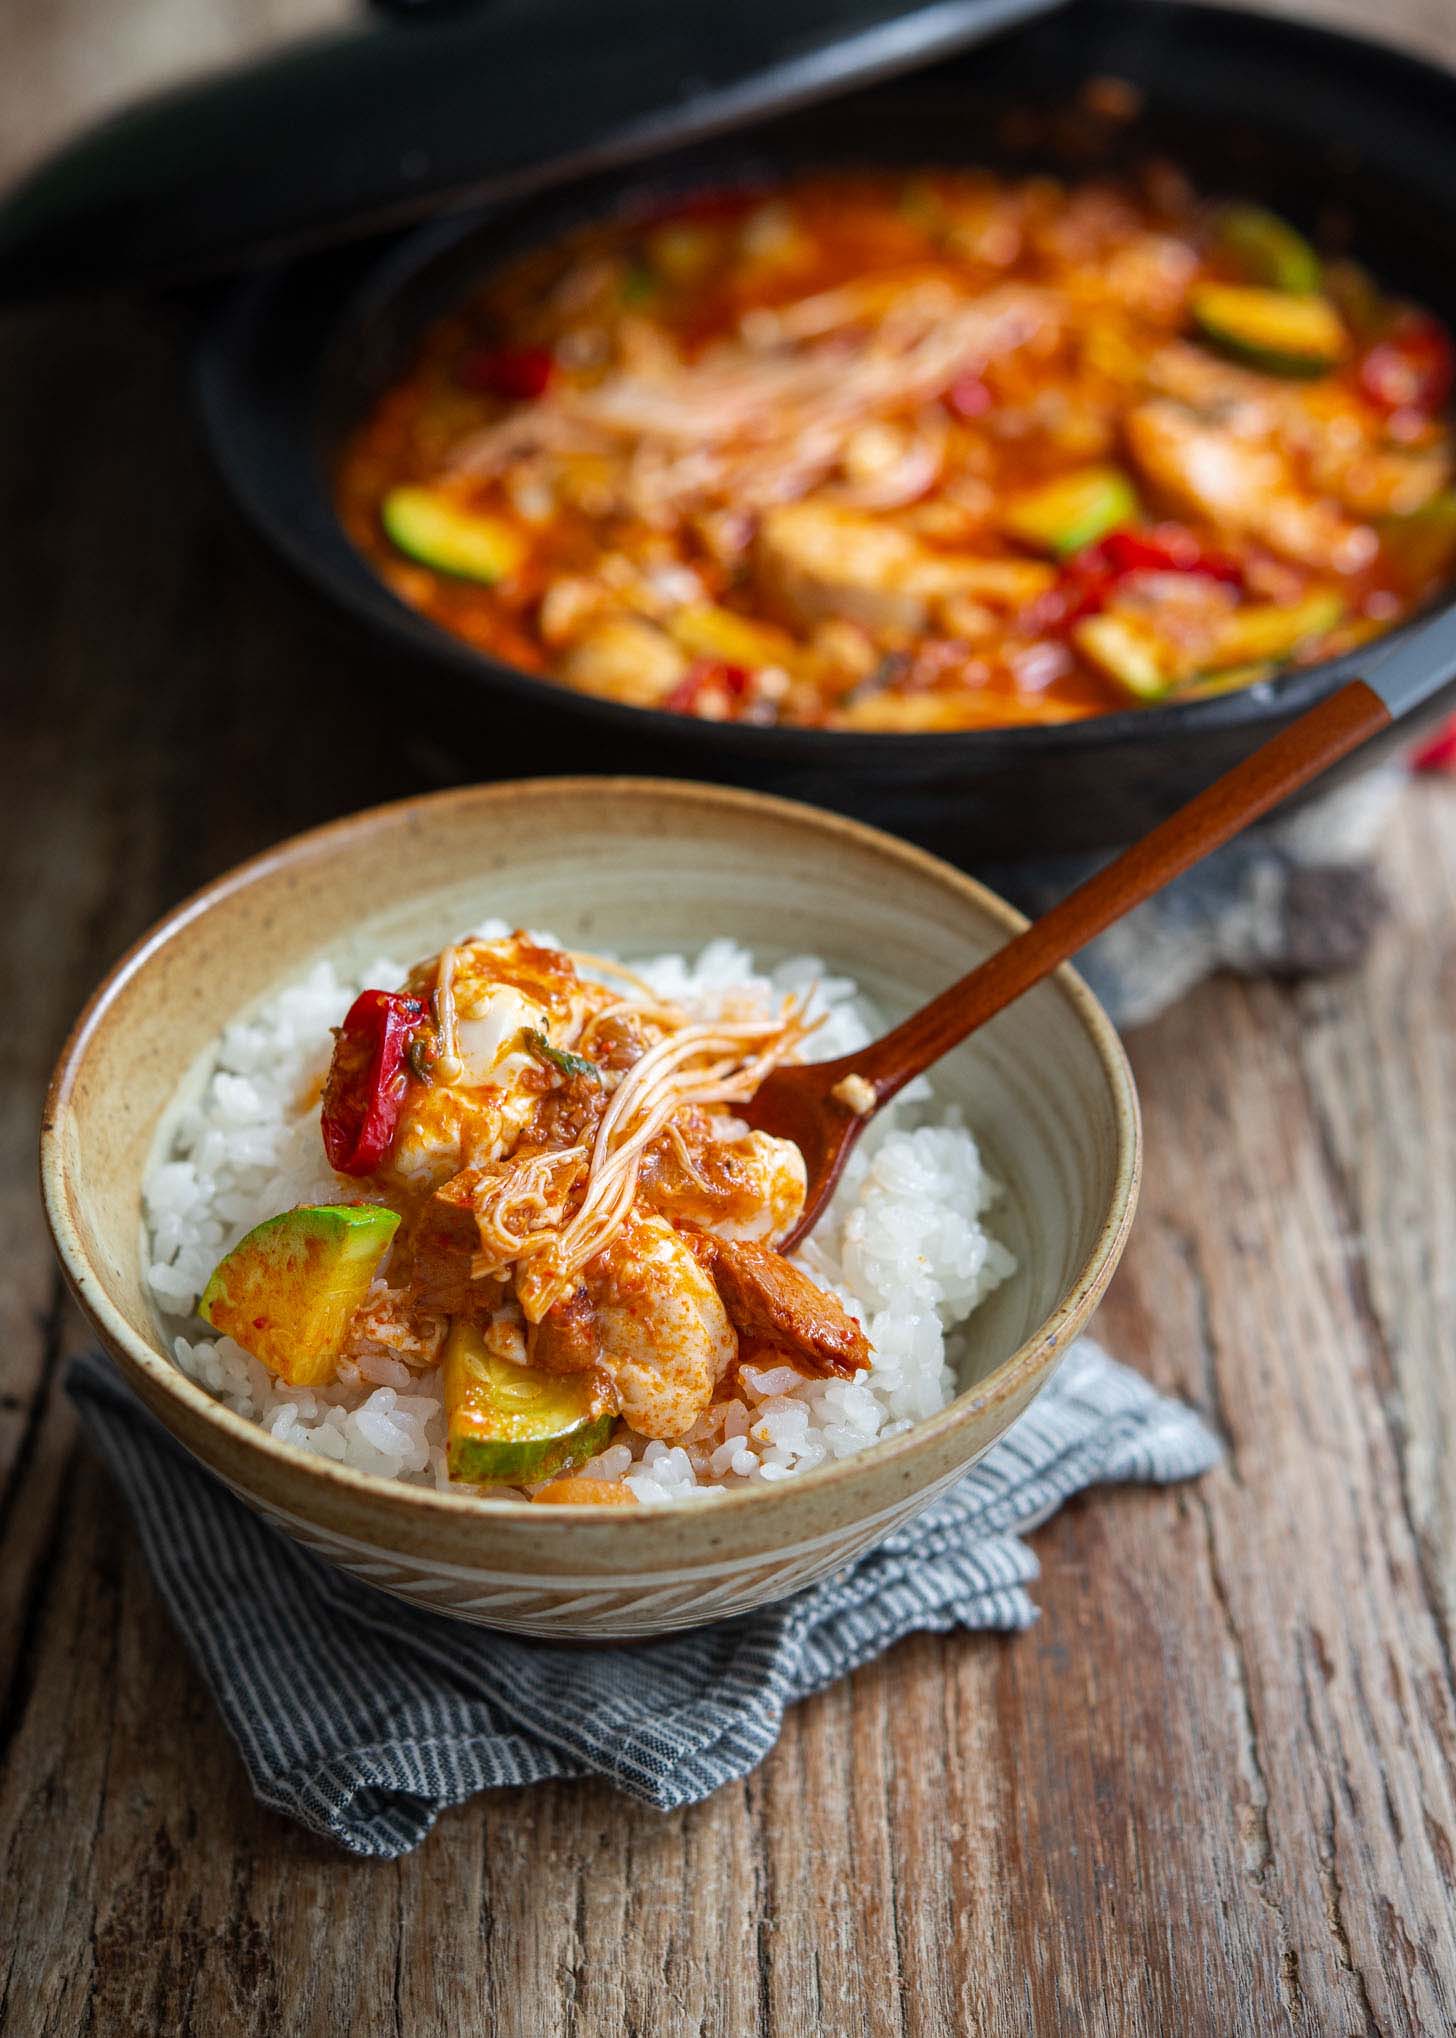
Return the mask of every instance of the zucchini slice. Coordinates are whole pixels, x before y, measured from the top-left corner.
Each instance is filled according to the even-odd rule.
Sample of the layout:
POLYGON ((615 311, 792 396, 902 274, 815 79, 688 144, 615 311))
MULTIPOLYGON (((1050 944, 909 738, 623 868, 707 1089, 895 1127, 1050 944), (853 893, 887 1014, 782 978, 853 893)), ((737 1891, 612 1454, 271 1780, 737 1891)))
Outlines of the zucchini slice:
POLYGON ((768 665, 782 665, 794 659, 795 641, 785 632, 772 625, 754 621, 731 610, 704 601, 685 605, 667 619, 665 626, 672 639, 691 656, 710 659, 752 670, 768 665))
POLYGON ((1291 605, 1255 605, 1231 612, 1220 626, 1209 666, 1210 670, 1285 660, 1293 655, 1303 643, 1336 627, 1346 616, 1346 603, 1334 591, 1316 590, 1291 605))
POLYGON ((1155 631, 1135 618, 1108 612, 1092 616, 1075 625, 1072 638, 1083 656, 1133 700, 1145 704, 1165 699, 1182 675, 1172 649, 1155 631))
POLYGON ((1322 288, 1322 264, 1309 242, 1281 217, 1255 204, 1230 205, 1220 216, 1217 233, 1217 250, 1247 283, 1302 296, 1316 293, 1322 288))
POLYGON ((1346 332, 1334 307, 1321 295, 1295 296, 1283 291, 1207 282, 1194 289, 1188 302, 1193 323, 1201 338, 1234 359, 1268 373, 1289 377, 1313 377, 1325 374, 1342 360, 1346 351, 1346 332))
POLYGON ((466 1322, 454 1322, 447 1337, 443 1366, 449 1477, 470 1482, 534 1483, 582 1464, 606 1447, 616 1423, 615 1411, 601 1409, 598 1383, 589 1373, 561 1374, 495 1357, 487 1348, 477 1327, 466 1322))
POLYGON ((1184 700, 1236 689, 1268 676, 1306 642, 1334 628, 1346 616, 1345 602, 1332 591, 1317 590, 1290 605, 1258 605, 1232 611, 1221 621, 1203 669, 1193 672, 1179 650, 1142 618, 1109 611, 1087 618, 1075 626, 1072 635, 1078 651, 1130 698, 1148 705, 1174 696, 1184 700))
POLYGON ((233 1339, 287 1385, 315 1387, 333 1380, 352 1316, 365 1300, 381 1260, 401 1220, 395 1211, 378 1205, 301 1206, 269 1219, 249 1232, 215 1268, 199 1301, 199 1314, 215 1329, 233 1339))
POLYGON ((492 585, 507 577, 521 562, 527 546, 517 529, 499 517, 463 509, 442 495, 427 488, 405 485, 392 489, 382 500, 380 514, 384 531, 396 548, 417 562, 439 572, 492 585))
POLYGON ((1070 556, 1114 530, 1137 520, 1140 506, 1132 483, 1120 469, 1105 466, 1084 469, 1018 495, 1009 505, 1002 521, 1006 533, 1035 549, 1060 557, 1070 556))

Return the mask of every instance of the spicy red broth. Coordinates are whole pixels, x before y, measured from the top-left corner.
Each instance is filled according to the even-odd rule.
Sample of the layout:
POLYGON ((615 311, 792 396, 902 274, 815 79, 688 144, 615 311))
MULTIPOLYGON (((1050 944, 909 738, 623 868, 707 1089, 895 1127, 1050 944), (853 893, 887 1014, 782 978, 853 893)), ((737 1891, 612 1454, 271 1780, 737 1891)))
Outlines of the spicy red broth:
POLYGON ((1207 204, 1167 169, 1128 184, 1009 181, 979 172, 829 174, 594 225, 516 260, 428 334, 408 375, 384 395, 347 444, 337 480, 341 514, 354 541, 401 598, 480 650, 582 692, 701 718, 894 732, 1053 722, 1221 691, 1354 647, 1395 624, 1445 581, 1456 558, 1448 336, 1426 312, 1390 298, 1351 263, 1325 264, 1290 225, 1257 207, 1207 204))

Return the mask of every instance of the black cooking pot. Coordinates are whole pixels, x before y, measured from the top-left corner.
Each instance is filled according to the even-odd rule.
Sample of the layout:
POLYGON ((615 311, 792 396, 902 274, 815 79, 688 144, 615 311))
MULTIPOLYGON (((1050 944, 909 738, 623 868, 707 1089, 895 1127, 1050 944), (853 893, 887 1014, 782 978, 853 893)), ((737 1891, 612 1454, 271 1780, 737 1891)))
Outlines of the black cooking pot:
MULTIPOLYGON (((1075 176, 1166 155, 1207 191, 1260 197, 1305 227, 1323 247, 1363 257, 1386 286, 1411 294, 1456 324, 1456 77, 1406 55, 1310 26, 1160 0, 1085 0, 935 68, 659 158, 647 170, 598 174, 524 203, 299 262, 235 287, 218 306, 197 348, 196 387, 208 441, 243 510, 285 558, 409 663, 411 702, 427 701, 430 729, 459 772, 655 771, 733 782, 809 799, 873 821, 963 862, 1105 848, 1146 829, 1370 660, 1359 653, 1218 698, 1055 726, 927 735, 871 735, 716 724, 618 705, 553 686, 472 649, 397 600, 348 542, 333 512, 329 478, 339 438, 407 363, 423 327, 505 256, 587 217, 651 194, 819 163, 975 162, 1075 176), (1119 122, 1084 110, 1082 85, 1101 75, 1128 81, 1143 98, 1138 118, 1119 122)), ((1444 701, 1456 674, 1434 668, 1421 714, 1444 701)))

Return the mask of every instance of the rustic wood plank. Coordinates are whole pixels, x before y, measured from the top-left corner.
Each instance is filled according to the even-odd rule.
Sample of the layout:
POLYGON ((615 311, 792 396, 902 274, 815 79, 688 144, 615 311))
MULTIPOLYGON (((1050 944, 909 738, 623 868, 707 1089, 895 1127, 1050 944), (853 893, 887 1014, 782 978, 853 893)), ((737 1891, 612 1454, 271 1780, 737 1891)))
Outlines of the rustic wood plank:
MULTIPOLYGON (((1361 976, 1295 990, 1216 984, 1132 1043, 1147 1111, 1150 1173, 1138 1232, 1101 1323, 1108 1344, 1210 1411, 1232 1441, 1230 1464, 1194 1489, 1091 1496, 1040 1534, 1042 1622, 1015 1641, 921 1638, 797 1711, 760 1772, 706 1804, 666 1819, 590 1785, 504 1793, 449 1815, 418 1854, 399 1864, 354 1863, 256 1807, 217 1716, 163 1614, 105 1478, 78 1445, 58 1374, 84 1333, 60 1300, 33 1197, 38 1087, 66 1024, 104 964, 163 906, 206 875, 291 829, 419 781, 334 702, 365 656, 239 534, 200 465, 181 407, 174 333, 162 314, 40 312, 0 324, 0 384, 9 392, 0 458, 0 607, 7 633, 6 793, 0 828, 18 974, 0 1077, 0 1221, 13 1276, 0 1291, 0 1736, 0 2026, 20 2032, 514 2033, 581 2038, 631 2031, 900 2034, 1429 2032, 1456 2025, 1451 1627, 1456 1599, 1456 1353, 1453 1349, 1456 793, 1424 786, 1397 818, 1385 860, 1398 918, 1361 976)), ((340 12, 344 0, 241 0, 223 12, 141 0, 121 18, 95 0, 18 0, 7 10, 5 172, 104 101, 340 12)), ((1400 0, 1385 21, 1456 55, 1446 0, 1400 0)))
POLYGON ((1456 1625, 1456 1401, 1449 1392, 1456 1304, 1456 1235, 1449 1220, 1456 1153, 1456 1041, 1452 1029, 1451 925, 1456 915, 1456 841, 1450 787, 1428 782, 1413 788, 1405 824, 1390 841, 1386 878, 1400 911, 1401 939, 1385 941, 1359 979, 1336 989, 1312 983, 1301 992, 1299 1042, 1311 1108, 1340 1199, 1341 1231, 1357 1258, 1351 1270, 1374 1349, 1375 1385, 1391 1425, 1406 1508, 1415 1527, 1421 1572, 1450 1650, 1456 1625))
MULTIPOLYGON (((1116 1336, 1131 1291, 1148 1334, 1147 1369, 1216 1408, 1234 1446, 1230 1467, 1178 1501, 1205 1519, 1208 1581, 1226 1625, 1234 1723, 1243 1729, 1241 1816, 1261 1901, 1278 1913, 1290 2004, 1338 2004, 1337 2016, 1384 2030, 1443 2028, 1456 2011, 1450 1962, 1453 1707, 1442 1637, 1420 1577, 1416 1537, 1402 1507, 1395 1455, 1378 1391, 1362 1296, 1363 1244, 1342 1226, 1340 1193, 1302 1089, 1300 1000, 1267 987, 1212 986, 1139 1042, 1155 1172, 1152 1207, 1107 1327, 1116 1336), (1168 1298, 1185 1295, 1182 1338, 1167 1340, 1168 1298)), ((1179 1610, 1182 1646, 1188 1646, 1187 1605, 1179 1610)), ((1219 1655, 1210 1647, 1202 1665, 1213 1676, 1219 1655)), ((1336 1002, 1351 986, 1326 987, 1336 1002)))

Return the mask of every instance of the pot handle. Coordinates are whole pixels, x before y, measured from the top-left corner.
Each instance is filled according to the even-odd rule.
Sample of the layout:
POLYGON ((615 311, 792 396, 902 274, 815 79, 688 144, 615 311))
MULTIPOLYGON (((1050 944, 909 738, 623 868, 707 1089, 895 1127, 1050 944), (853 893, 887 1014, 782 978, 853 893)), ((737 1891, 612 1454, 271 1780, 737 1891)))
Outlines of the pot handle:
POLYGON ((1374 661, 1364 672, 1367 683, 1380 697, 1396 722, 1435 703, 1456 678, 1456 601, 1449 604, 1427 622, 1399 635, 1384 654, 1378 644, 1374 648, 1374 661))

